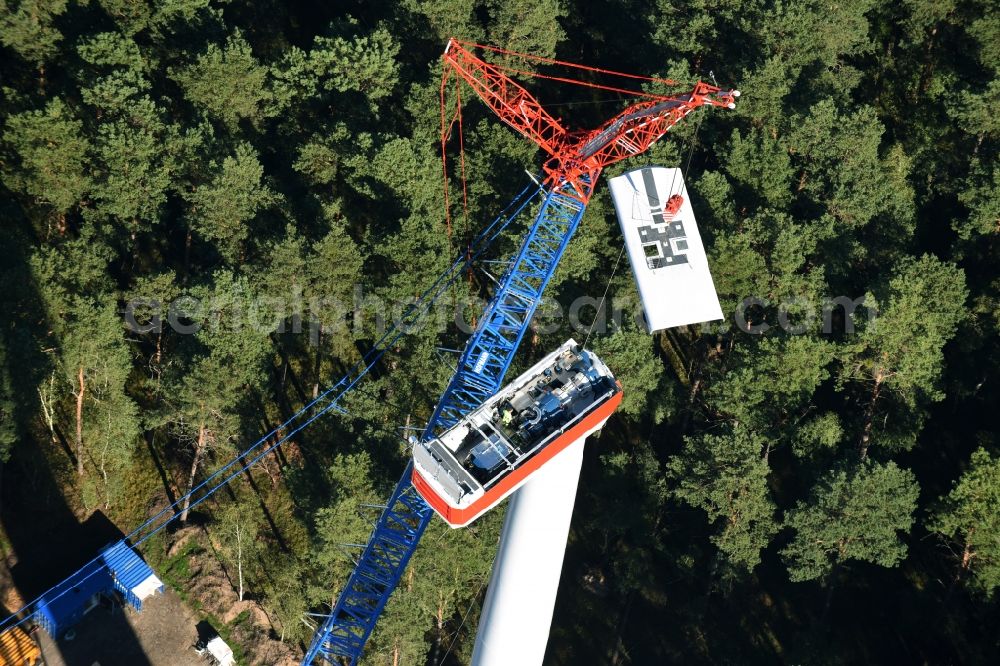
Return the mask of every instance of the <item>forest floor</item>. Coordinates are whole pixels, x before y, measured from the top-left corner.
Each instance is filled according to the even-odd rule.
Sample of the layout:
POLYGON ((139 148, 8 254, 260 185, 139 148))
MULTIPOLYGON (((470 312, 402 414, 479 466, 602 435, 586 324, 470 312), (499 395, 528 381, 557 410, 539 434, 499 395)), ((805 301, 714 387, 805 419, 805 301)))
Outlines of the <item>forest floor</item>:
POLYGON ((140 612, 118 606, 103 605, 88 613, 82 621, 71 630, 72 640, 62 639, 55 641, 44 631, 36 632, 47 666, 203 666, 206 662, 192 649, 197 639, 197 617, 172 590, 168 589, 164 593, 148 598, 140 612))
POLYGON ((158 546, 154 543, 147 549, 150 562, 170 589, 175 590, 204 621, 208 621, 228 643, 237 656, 239 662, 253 666, 292 666, 298 663, 299 649, 281 641, 274 633, 269 619, 257 603, 248 599, 240 601, 227 571, 212 551, 213 546, 206 531, 199 527, 189 526, 169 535, 169 544, 165 544, 166 557, 158 558, 158 546))

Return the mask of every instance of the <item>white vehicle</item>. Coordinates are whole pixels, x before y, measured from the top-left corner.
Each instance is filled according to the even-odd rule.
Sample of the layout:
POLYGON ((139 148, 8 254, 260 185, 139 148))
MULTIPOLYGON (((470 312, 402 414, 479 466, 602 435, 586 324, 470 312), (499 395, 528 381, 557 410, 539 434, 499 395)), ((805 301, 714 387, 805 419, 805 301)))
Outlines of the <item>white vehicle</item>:
POLYGON ((220 636, 216 635, 205 642, 200 641, 195 646, 195 650, 201 657, 208 657, 210 661, 218 666, 235 666, 236 661, 232 650, 220 636))

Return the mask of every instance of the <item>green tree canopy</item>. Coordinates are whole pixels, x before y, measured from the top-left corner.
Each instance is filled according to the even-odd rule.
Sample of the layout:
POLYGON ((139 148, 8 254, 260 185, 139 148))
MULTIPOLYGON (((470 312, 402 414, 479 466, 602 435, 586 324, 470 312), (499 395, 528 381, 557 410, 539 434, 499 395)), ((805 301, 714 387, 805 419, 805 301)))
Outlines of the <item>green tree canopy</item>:
POLYGON ((50 205, 58 213, 65 213, 78 204, 92 187, 88 152, 91 146, 83 133, 83 125, 62 100, 52 100, 43 110, 22 112, 7 119, 4 140, 17 157, 16 168, 6 164, 3 173, 5 183, 10 187, 31 197, 36 201, 50 205))
POLYGON ((195 229, 204 239, 215 244, 224 258, 234 265, 243 258, 247 239, 251 236, 251 223, 259 211, 276 202, 276 196, 263 181, 264 170, 253 147, 245 142, 236 147, 234 154, 225 157, 220 164, 215 164, 209 181, 198 186, 186 196, 192 207, 191 211, 195 229))
POLYGON ((1000 584, 1000 460, 980 447, 972 455, 968 468, 955 483, 953 489, 938 502, 927 522, 927 528, 938 535, 952 550, 960 575, 967 586, 990 597, 1000 584))
POLYGON ((220 119, 233 130, 241 119, 260 120, 265 112, 269 97, 267 86, 268 69, 257 61, 250 46, 238 31, 227 39, 225 45, 210 44, 205 52, 199 55, 192 64, 182 69, 172 70, 172 76, 183 89, 186 97, 192 102, 207 110, 211 115, 220 119))
POLYGON ((857 387, 866 405, 860 445, 862 456, 866 454, 872 432, 875 411, 883 388, 889 389, 904 403, 911 406, 924 402, 940 400, 943 396, 939 386, 939 378, 942 371, 944 345, 954 335, 957 325, 964 315, 964 307, 967 296, 964 273, 955 266, 926 255, 920 258, 907 258, 897 266, 880 302, 872 300, 870 305, 877 309, 878 317, 867 324, 856 342, 846 348, 839 379, 841 385, 851 383, 857 387))
POLYGON ((18 53, 23 59, 38 67, 57 54, 63 35, 55 26, 56 19, 64 13, 69 5, 68 0, 4 0, 0 14, 0 43, 18 53))
POLYGON ((893 567, 906 556, 907 547, 898 534, 907 532, 912 525, 919 489, 913 473, 892 463, 882 464, 867 462, 854 468, 834 470, 822 477, 812 491, 807 501, 801 501, 787 513, 784 524, 793 531, 792 541, 781 551, 792 581, 810 580, 828 576, 834 567, 850 560, 868 561, 886 567, 893 567))
POLYGON ((776 507, 768 487, 769 466, 764 454, 765 445, 764 438, 751 432, 747 427, 738 427, 723 435, 706 434, 685 438, 683 451, 667 462, 667 473, 674 486, 674 495, 686 503, 706 511, 709 521, 717 526, 711 540, 731 563, 751 570, 760 562, 761 552, 780 528, 775 516, 776 507))

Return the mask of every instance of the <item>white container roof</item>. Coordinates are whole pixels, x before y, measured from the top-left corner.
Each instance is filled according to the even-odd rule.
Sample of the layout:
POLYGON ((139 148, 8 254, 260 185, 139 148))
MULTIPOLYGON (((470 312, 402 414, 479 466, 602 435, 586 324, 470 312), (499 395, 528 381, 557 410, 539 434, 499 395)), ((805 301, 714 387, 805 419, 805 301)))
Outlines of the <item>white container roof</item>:
POLYGON ((142 601, 155 594, 163 590, 163 583, 156 575, 149 575, 144 580, 130 590, 142 601))

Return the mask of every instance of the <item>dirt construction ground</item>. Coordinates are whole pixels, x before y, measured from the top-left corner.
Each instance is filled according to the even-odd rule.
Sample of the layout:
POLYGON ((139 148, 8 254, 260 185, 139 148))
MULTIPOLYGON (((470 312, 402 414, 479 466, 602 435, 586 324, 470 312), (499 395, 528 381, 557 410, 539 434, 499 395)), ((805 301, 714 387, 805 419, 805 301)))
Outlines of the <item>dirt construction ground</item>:
POLYGON ((165 593, 153 596, 144 602, 142 613, 116 606, 102 605, 92 611, 62 639, 55 641, 44 631, 37 632, 46 666, 207 666, 209 662, 196 654, 193 647, 197 639, 196 618, 176 594, 168 589, 165 593))

